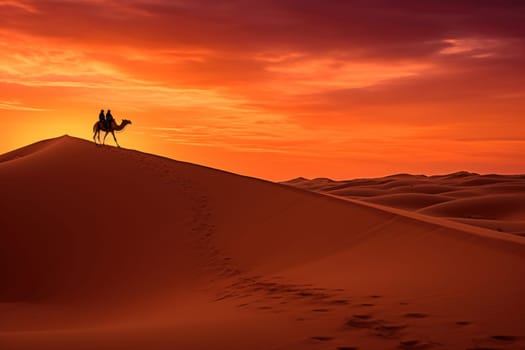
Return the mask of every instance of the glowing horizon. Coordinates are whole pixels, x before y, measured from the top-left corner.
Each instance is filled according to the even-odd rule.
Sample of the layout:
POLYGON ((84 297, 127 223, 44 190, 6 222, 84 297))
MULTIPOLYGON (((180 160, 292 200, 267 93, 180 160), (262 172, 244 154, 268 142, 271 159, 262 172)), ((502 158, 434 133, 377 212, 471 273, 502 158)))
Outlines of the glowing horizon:
POLYGON ((484 173, 525 173, 525 164, 521 159, 525 145, 525 87, 525 33, 524 22, 525 5, 510 1, 466 2, 442 1, 402 1, 394 8, 384 0, 311 2, 301 1, 114 0, 44 1, 0 0, 0 10, 4 18, 0 25, 0 107, 5 135, 0 142, 0 154, 42 139, 67 134, 91 140, 91 129, 100 109, 111 109, 116 119, 133 119, 133 125, 118 137, 122 146, 271 180, 283 180, 296 177, 330 177, 335 179, 382 176, 395 173, 440 174, 463 170, 484 173))

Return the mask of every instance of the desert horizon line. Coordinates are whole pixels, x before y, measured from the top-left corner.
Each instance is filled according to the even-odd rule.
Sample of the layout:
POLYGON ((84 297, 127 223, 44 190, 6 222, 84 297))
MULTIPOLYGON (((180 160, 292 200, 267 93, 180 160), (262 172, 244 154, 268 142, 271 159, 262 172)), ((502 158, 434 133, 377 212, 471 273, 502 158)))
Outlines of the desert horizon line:
MULTIPOLYGON (((303 179, 308 181, 323 180, 328 180, 336 182, 348 181, 366 179, 376 179, 400 176, 422 176, 430 178, 434 177, 466 174, 484 176, 498 175, 505 176, 520 176, 525 174, 525 173, 488 172, 485 173, 462 169, 450 172, 433 173, 401 172, 394 172, 381 175, 362 176, 352 177, 342 177, 342 178, 325 175, 310 177, 302 175, 293 176, 288 178, 275 180, 234 171, 201 163, 193 162, 190 160, 182 160, 167 155, 149 152, 145 150, 125 147, 119 147, 125 150, 132 151, 180 162, 188 163, 201 166, 208 168, 238 175, 250 177, 278 183, 284 183, 303 179)), ((19 149, 34 145, 43 142, 55 140, 66 137, 90 143, 94 143, 91 139, 66 133, 58 136, 42 139, 19 146, 6 152, 1 153, 0 155, 4 155, 15 151, 19 149)), ((106 144, 105 146, 113 148, 119 148, 112 145, 106 144)))

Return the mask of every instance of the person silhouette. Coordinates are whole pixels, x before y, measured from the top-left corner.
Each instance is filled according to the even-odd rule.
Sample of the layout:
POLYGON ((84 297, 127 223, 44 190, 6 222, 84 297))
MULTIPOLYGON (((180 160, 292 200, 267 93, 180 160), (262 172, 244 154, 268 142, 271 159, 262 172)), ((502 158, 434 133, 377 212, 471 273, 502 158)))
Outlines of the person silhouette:
POLYGON ((101 125, 106 126, 106 119, 104 114, 104 110, 102 108, 99 115, 99 121, 103 124, 101 125))
POLYGON ((114 119, 111 113, 111 110, 108 109, 106 115, 106 124, 108 129, 111 129, 112 125, 113 125, 114 119))

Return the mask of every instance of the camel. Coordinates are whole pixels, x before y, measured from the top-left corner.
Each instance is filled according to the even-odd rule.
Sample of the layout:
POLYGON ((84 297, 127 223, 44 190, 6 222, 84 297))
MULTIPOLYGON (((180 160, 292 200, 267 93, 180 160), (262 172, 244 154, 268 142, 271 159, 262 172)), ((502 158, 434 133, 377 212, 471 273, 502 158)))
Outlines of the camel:
POLYGON ((128 124, 133 124, 130 120, 123 119, 120 125, 113 121, 111 127, 107 128, 100 120, 96 122, 93 128, 94 133, 93 138, 95 143, 97 144, 97 137, 98 139, 98 144, 101 144, 100 136, 100 132, 102 131, 106 132, 102 142, 103 146, 105 144, 105 140, 108 134, 111 133, 114 139, 117 146, 120 147, 117 140, 114 132, 123 130, 128 124))

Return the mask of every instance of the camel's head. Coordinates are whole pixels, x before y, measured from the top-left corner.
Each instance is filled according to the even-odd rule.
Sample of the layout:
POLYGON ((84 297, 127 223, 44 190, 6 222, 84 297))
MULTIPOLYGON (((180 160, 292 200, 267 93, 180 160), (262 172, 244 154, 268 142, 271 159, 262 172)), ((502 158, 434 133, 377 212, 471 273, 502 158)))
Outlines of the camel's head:
POLYGON ((132 121, 131 120, 123 119, 123 123, 126 124, 132 124, 132 121))

